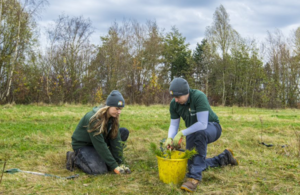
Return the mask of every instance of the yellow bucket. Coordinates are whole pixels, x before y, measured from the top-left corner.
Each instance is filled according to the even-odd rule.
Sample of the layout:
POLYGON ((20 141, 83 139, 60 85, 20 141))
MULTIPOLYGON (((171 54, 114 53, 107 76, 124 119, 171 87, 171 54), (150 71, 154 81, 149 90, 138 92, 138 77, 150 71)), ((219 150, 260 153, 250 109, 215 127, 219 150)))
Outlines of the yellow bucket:
POLYGON ((156 156, 158 161, 158 163, 159 177, 162 182, 169 184, 169 183, 178 184, 183 181, 184 178, 186 173, 187 163, 188 159, 178 159, 181 158, 179 157, 184 155, 184 152, 176 151, 172 151, 171 155, 171 159, 163 158, 156 156))

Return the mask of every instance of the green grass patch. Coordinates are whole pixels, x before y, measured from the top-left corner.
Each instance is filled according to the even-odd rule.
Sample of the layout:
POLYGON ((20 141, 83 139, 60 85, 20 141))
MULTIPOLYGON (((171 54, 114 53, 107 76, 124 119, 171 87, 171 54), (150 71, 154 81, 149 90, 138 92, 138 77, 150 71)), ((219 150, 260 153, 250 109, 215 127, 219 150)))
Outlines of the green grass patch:
MULTIPOLYGON (((150 150, 150 143, 159 144, 160 140, 167 137, 167 131, 170 123, 169 108, 163 105, 144 106, 132 105, 126 106, 122 111, 120 122, 121 127, 126 127, 131 131, 124 154, 127 163, 133 172, 129 175, 116 175, 111 173, 97 176, 87 175, 79 170, 71 173, 65 169, 66 152, 71 150, 71 135, 82 116, 92 108, 91 106, 79 105, 43 106, 31 105, 5 105, 0 107, 0 165, 1 171, 6 161, 5 169, 18 168, 22 170, 46 173, 63 177, 79 174, 79 177, 73 180, 69 180, 33 175, 27 173, 3 174, 0 186, 0 194, 120 194, 189 194, 180 190, 180 185, 172 185, 164 184, 159 180, 156 156, 150 150)), ((220 119, 223 130, 221 137, 215 142, 208 145, 208 158, 219 154, 226 148, 231 148, 239 162, 239 166, 210 169, 203 173, 203 179, 196 193, 201 194, 297 194, 300 190, 300 167, 299 163, 300 145, 300 110, 293 109, 275 110, 252 108, 226 107, 212 107, 220 119), (272 147, 267 147, 260 142, 273 145, 272 147)), ((180 129, 184 129, 184 121, 180 122, 180 129)))

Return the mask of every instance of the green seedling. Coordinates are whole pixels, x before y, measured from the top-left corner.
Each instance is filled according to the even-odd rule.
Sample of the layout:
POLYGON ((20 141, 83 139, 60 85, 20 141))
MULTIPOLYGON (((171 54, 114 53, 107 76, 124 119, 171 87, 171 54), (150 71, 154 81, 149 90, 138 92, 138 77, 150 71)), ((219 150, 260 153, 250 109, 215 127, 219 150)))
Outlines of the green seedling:
MULTIPOLYGON (((160 149, 158 149, 155 143, 151 142, 150 145, 150 150, 153 154, 162 158, 171 159, 172 155, 172 151, 170 150, 164 149, 164 147, 162 147, 162 143, 163 143, 161 140, 160 145, 160 149)), ((183 151, 184 153, 185 154, 178 158, 180 159, 190 159, 197 154, 198 154, 197 150, 194 148, 191 150, 187 150, 183 151)))
POLYGON ((163 152, 157 148, 156 144, 152 142, 151 144, 150 142, 150 151, 155 155, 161 157, 163 157, 163 152))
POLYGON ((197 150, 194 148, 191 150, 185 150, 184 157, 183 155, 182 159, 191 159, 197 154, 198 154, 197 150))

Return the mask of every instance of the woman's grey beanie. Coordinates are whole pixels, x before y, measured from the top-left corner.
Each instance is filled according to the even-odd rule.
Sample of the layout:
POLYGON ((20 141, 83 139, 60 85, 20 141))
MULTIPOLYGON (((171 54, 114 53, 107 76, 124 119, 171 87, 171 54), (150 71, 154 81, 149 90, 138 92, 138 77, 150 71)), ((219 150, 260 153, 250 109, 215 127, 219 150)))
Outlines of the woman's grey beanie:
POLYGON ((174 79, 173 79, 170 85, 169 92, 170 90, 170 95, 174 97, 174 96, 178 96, 187 95, 189 92, 189 85, 187 81, 185 79, 181 78, 176 78, 174 79))
POLYGON ((117 90, 113 90, 109 95, 106 100, 106 104, 107 106, 118 107, 124 107, 125 105, 125 101, 121 93, 117 90))

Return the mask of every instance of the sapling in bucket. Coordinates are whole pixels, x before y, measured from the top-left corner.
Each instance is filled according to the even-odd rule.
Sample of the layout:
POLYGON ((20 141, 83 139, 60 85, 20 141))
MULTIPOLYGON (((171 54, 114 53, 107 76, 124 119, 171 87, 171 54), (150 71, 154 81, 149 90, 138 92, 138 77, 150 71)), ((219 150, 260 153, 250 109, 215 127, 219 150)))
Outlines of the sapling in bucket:
POLYGON ((184 178, 186 173, 187 163, 188 159, 191 159, 195 154, 196 156, 197 152, 195 148, 191 150, 167 150, 166 148, 162 147, 163 145, 161 140, 160 145, 160 149, 158 149, 155 143, 150 143, 150 151, 156 156, 158 163, 159 176, 160 180, 167 184, 171 183, 176 184, 181 183, 184 178))

